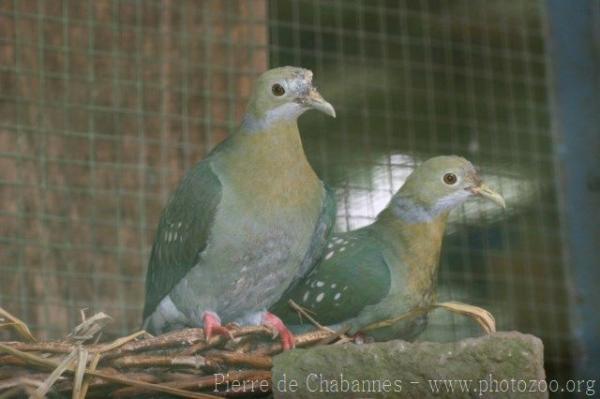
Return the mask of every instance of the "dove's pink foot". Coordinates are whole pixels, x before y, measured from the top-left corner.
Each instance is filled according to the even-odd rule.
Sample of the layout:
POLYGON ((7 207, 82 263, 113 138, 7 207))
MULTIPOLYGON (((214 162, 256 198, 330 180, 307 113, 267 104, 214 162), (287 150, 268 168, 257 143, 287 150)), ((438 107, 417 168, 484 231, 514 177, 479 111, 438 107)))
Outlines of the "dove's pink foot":
POLYGON ((368 338, 364 333, 358 332, 357 333, 353 335, 350 337, 353 341, 355 343, 359 345, 361 345, 367 342, 368 338))
POLYGON ((360 345, 375 342, 374 338, 362 332, 359 332, 355 334, 350 336, 350 337, 354 343, 360 345))
POLYGON ((229 339, 233 339, 231 332, 226 328, 221 325, 221 321, 218 315, 214 312, 206 311, 203 315, 203 326, 205 334, 205 337, 207 341, 214 335, 220 335, 225 337, 229 339))
POLYGON ((269 312, 266 312, 261 320, 263 325, 274 330, 280 338, 281 343, 283 351, 289 350, 295 347, 295 337, 280 319, 275 315, 269 312))

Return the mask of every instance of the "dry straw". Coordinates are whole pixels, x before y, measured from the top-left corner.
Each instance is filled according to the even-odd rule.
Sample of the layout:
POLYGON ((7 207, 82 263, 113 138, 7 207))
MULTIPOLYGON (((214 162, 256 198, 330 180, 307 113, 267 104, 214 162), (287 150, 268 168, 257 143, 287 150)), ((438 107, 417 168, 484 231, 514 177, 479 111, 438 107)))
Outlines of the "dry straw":
MULTIPOLYGON (((62 340, 41 342, 36 340, 25 323, 0 307, 0 327, 12 328, 22 341, 0 342, 0 398, 8 398, 25 394, 32 398, 44 398, 50 391, 78 399, 89 397, 125 397, 163 393, 190 398, 207 398, 240 397, 247 393, 255 393, 257 385, 268 392, 271 386, 272 357, 281 351, 281 344, 271 340, 273 331, 261 326, 231 326, 232 340, 216 337, 206 340, 202 328, 191 328, 154 336, 142 331, 108 342, 98 343, 103 327, 112 319, 102 312, 88 318, 82 313, 83 322, 62 340)), ((419 316, 436 308, 441 308, 474 318, 487 334, 495 331, 494 319, 490 313, 478 307, 454 302, 447 302, 420 309, 393 319, 381 321, 365 328, 367 331, 419 316)), ((342 331, 335 331, 321 325, 299 305, 290 301, 290 306, 315 326, 315 330, 296 337, 296 346, 301 347, 345 343, 353 340, 342 331)))

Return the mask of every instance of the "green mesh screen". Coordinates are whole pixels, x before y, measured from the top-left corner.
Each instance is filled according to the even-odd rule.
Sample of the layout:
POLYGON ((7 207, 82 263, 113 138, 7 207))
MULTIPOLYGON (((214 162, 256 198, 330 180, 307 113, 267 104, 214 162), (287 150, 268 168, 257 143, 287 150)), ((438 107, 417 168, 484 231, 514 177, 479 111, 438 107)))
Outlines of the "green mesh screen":
MULTIPOLYGON (((270 3, 270 65, 297 64, 313 68, 321 91, 335 106, 339 117, 335 120, 306 115, 300 125, 309 159, 323 178, 337 188, 339 202, 338 229, 352 229, 371 222, 418 161, 440 154, 460 154, 477 164, 490 185, 501 191, 509 203, 506 211, 475 202, 453 213, 444 247, 439 286, 439 300, 458 300, 487 308, 495 315, 500 330, 516 329, 540 336, 544 341, 549 375, 570 364, 569 277, 562 253, 562 235, 557 195, 553 141, 551 130, 547 57, 544 37, 546 20, 543 3, 536 1, 371 1, 278 1, 270 3)), ((478 332, 472 321, 436 312, 422 339, 453 339, 478 332)))

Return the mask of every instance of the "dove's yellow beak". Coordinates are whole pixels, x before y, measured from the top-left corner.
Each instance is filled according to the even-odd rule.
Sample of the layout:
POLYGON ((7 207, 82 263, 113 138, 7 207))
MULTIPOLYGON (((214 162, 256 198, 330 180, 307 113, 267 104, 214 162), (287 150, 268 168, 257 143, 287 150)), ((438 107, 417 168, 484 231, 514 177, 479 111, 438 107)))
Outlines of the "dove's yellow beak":
POLYGON ((336 117, 336 112, 332 105, 324 99, 318 91, 312 86, 308 95, 305 100, 305 104, 309 107, 324 113, 334 118, 336 117))
POLYGON ((470 189, 474 194, 478 195, 495 203, 503 208, 506 208, 506 204, 504 198, 500 194, 493 190, 483 183, 470 189))

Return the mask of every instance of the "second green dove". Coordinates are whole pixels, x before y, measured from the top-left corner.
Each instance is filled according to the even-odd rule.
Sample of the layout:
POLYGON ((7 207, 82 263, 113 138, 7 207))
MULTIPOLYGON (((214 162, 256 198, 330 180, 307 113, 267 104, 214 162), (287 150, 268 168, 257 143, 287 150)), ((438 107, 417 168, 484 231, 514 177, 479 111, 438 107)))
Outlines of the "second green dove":
MULTIPOLYGON (((299 284, 284 296, 272 310, 294 329, 301 330, 299 315, 286 304, 291 299, 306 309, 321 324, 350 327, 350 334, 354 334, 371 324, 405 314, 414 309, 431 305, 436 301, 436 288, 439 259, 444 233, 449 212, 470 198, 477 197, 490 200, 501 206, 505 206, 503 198, 484 184, 473 165, 465 159, 457 156, 440 156, 428 160, 416 168, 373 224, 350 232, 333 235, 328 244, 328 248, 321 263, 299 284)), ((419 333, 425 326, 425 316, 411 322, 400 322, 380 330, 369 331, 368 335, 380 340, 395 338, 409 338, 419 333)))

